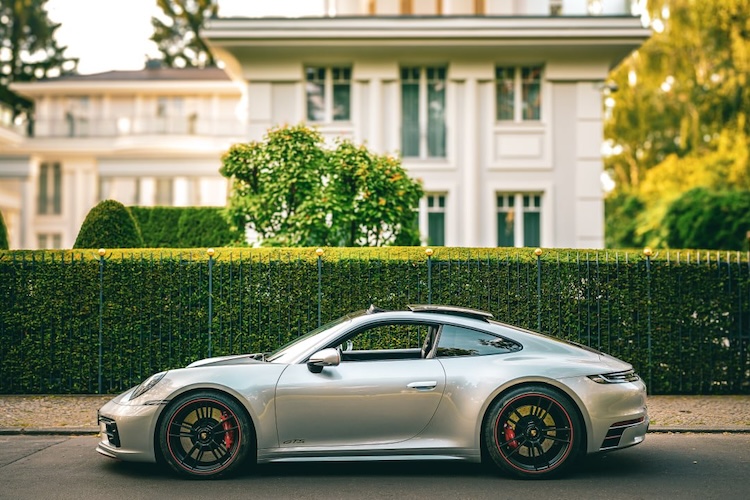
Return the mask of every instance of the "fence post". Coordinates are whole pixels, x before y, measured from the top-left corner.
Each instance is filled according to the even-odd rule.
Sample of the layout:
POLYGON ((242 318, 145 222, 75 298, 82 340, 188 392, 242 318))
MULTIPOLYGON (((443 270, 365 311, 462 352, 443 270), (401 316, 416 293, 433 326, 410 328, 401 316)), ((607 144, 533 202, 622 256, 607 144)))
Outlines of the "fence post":
POLYGON ((651 313, 652 290, 651 275, 651 263, 650 259, 653 251, 647 246, 643 251, 646 258, 647 286, 647 340, 648 372, 648 387, 652 389, 652 336, 651 313))
POLYGON ((321 321, 322 293, 322 256, 324 252, 322 248, 317 248, 315 252, 317 256, 317 267, 318 279, 317 302, 317 323, 318 327, 322 325, 321 321))
POLYGON ((213 256, 215 252, 213 248, 210 248, 206 250, 209 257, 208 264, 208 358, 212 357, 212 327, 213 305, 213 289, 212 285, 213 263, 213 256))
POLYGON ((427 269, 428 275, 427 279, 428 289, 428 304, 432 304, 432 259, 433 251, 430 247, 425 250, 425 254, 427 255, 427 269))
POLYGON ((105 261, 104 258, 106 251, 103 247, 98 250, 99 258, 99 312, 98 353, 98 393, 103 395, 102 387, 103 343, 103 277, 105 261))
POLYGON ((541 332, 541 316, 542 318, 541 309, 542 300, 541 279, 541 256, 543 252, 541 248, 536 248, 534 252, 536 256, 537 268, 537 295, 538 299, 537 308, 537 330, 541 332))

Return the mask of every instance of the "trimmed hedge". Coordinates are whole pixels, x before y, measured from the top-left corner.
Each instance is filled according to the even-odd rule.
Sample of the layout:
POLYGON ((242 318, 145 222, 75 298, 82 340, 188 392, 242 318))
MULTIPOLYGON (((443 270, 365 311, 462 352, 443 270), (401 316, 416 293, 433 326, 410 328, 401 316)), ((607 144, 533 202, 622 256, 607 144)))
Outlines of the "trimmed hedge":
POLYGON ((148 248, 190 248, 226 246, 240 241, 243 237, 242 233, 232 230, 222 214, 223 209, 214 207, 129 207, 138 223, 144 240, 144 246, 148 248))
POLYGON ((100 202, 89 211, 80 229, 74 245, 75 249, 122 248, 140 248, 144 246, 140 231, 137 224, 130 211, 120 202, 113 200, 105 200, 100 202))
POLYGON ((648 259, 640 252, 546 250, 538 260, 531 249, 437 249, 429 261, 422 248, 400 248, 326 249, 320 261, 320 282, 315 249, 252 249, 220 248, 210 259, 205 250, 115 251, 101 259, 92 251, 26 251, 0 252, 0 360, 0 393, 88 393, 98 391, 99 308, 100 278, 102 285, 102 392, 117 392, 135 384, 155 371, 182 366, 209 354, 215 355, 269 351, 318 325, 348 312, 374 305, 397 310, 413 303, 443 303, 489 310, 499 319, 597 348, 633 363, 654 394, 750 394, 750 264, 746 253, 660 252, 648 259))

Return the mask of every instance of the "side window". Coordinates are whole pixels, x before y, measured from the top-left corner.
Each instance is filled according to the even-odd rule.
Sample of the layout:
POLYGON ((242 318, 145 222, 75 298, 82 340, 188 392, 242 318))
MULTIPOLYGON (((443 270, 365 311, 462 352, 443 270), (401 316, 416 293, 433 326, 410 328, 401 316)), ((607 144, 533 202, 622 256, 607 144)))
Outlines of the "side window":
POLYGON ((477 356, 508 353, 518 351, 522 349, 521 345, 511 340, 475 330, 449 325, 444 325, 440 334, 437 350, 437 357, 466 356, 477 356))
POLYGON ((347 351, 354 351, 400 349, 410 349, 421 348, 424 342, 425 337, 429 331, 429 326, 422 324, 393 323, 379 325, 369 328, 358 333, 342 344, 342 350, 347 351))

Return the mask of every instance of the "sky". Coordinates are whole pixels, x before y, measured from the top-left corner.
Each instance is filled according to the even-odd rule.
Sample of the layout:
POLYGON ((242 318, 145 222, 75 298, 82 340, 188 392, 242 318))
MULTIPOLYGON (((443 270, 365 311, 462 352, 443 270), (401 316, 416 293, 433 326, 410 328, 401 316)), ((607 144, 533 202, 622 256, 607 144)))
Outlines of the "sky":
MULTIPOLYGON (((57 41, 62 46, 67 46, 66 56, 79 58, 78 70, 82 75, 115 70, 137 70, 143 68, 147 57, 153 57, 159 54, 155 44, 149 40, 153 31, 150 20, 161 13, 156 4, 156 0, 47 0, 48 17, 53 21, 61 24, 57 31, 57 41)), ((221 16, 267 16, 271 15, 294 16, 310 15, 322 11, 324 0, 219 0, 219 11, 221 16)))

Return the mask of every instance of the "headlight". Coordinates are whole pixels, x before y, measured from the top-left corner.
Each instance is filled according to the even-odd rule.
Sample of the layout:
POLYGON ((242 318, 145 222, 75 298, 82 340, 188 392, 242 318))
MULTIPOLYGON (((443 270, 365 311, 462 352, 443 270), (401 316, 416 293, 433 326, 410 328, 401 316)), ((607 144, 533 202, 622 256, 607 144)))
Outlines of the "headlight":
POLYGON ((632 382, 638 381, 641 378, 632 370, 627 370, 629 371, 615 372, 588 376, 588 378, 595 382, 602 384, 608 384, 632 382))
POLYGON ((154 374, 137 386, 130 397, 131 400, 137 398, 152 388, 165 376, 167 372, 162 372, 154 374))

